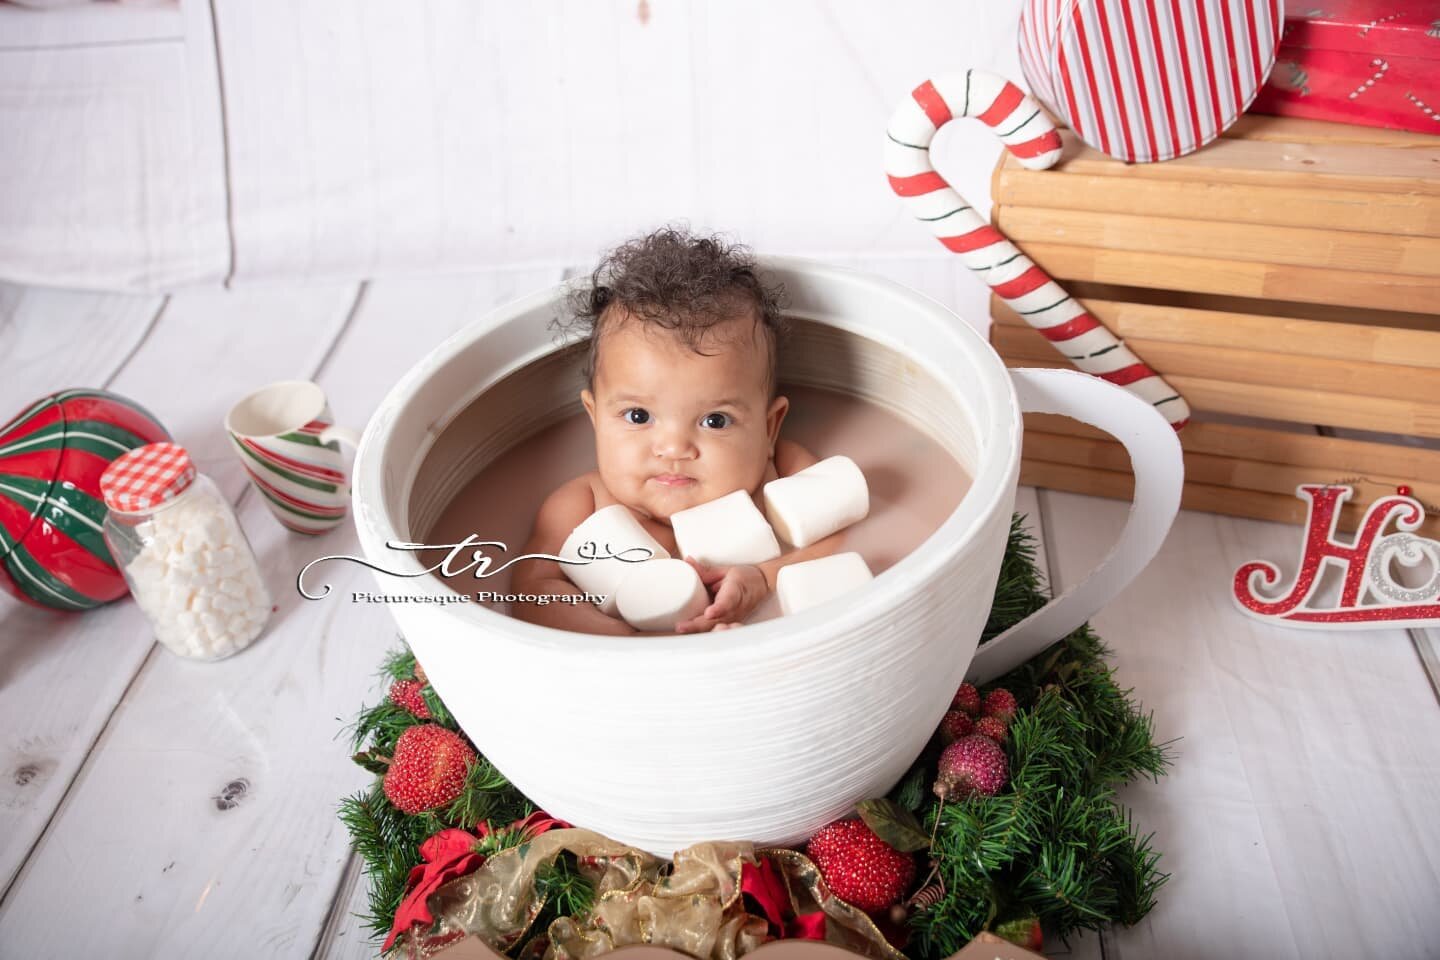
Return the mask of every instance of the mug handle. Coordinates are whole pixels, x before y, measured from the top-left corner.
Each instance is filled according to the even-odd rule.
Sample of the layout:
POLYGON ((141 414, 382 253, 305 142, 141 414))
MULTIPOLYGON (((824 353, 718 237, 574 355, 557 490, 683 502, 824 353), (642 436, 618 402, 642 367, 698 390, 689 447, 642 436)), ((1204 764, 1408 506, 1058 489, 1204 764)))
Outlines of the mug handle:
POLYGON ((342 445, 349 446, 352 450, 357 449, 360 443, 361 434, 356 430, 336 424, 332 424, 320 433, 319 440, 321 444, 326 444, 333 440, 339 441, 342 445))
POLYGON ((980 647, 966 675, 973 682, 984 682, 1009 671, 1071 633, 1122 591, 1156 555, 1168 532, 1180 505, 1184 474, 1180 443, 1173 428, 1153 406, 1127 390, 1090 375, 1071 370, 1022 368, 1010 370, 1022 411, 1068 416, 1104 430, 1126 446, 1135 476, 1134 497, 1125 527, 1110 553, 1081 581, 1026 618, 980 647))

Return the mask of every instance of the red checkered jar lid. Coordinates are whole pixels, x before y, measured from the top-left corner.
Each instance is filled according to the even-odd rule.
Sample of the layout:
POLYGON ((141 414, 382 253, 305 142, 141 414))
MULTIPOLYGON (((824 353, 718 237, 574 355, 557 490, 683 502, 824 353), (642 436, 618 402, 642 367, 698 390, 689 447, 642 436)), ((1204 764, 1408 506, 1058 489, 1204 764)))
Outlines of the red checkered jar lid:
POLYGON ((154 508, 174 498, 187 489, 196 476, 195 467, 187 451, 176 443, 158 442, 135 448, 113 461, 100 477, 100 488, 107 507, 122 512, 143 512, 154 508))

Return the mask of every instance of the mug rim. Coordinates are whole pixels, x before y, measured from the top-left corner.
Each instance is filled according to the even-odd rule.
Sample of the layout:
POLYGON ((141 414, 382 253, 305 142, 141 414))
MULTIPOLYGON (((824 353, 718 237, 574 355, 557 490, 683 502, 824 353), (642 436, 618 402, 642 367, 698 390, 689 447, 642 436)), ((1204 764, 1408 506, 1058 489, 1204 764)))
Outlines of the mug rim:
POLYGON ((293 432, 311 421, 324 412, 326 400, 323 388, 313 381, 296 379, 276 381, 256 389, 233 404, 227 412, 224 421, 227 432, 239 437, 254 439, 274 437, 293 432), (260 433, 243 431, 235 428, 234 421, 239 412, 265 394, 275 390, 299 388, 311 394, 314 409, 311 414, 292 426, 277 430, 260 433))
MULTIPOLYGON (((795 276, 836 289, 847 284, 866 288, 896 302, 902 309, 927 315, 937 336, 948 335, 966 356, 986 402, 988 417, 982 422, 981 411, 966 409, 976 436, 977 460, 968 490, 948 517, 921 544, 875 578, 889 585, 883 590, 863 590, 800 612, 722 632, 723 644, 703 643, 711 634, 683 635, 687 642, 667 646, 667 656, 737 656, 757 649, 802 648, 838 621, 882 615, 892 606, 895 591, 913 590, 931 581, 947 557, 966 550, 1001 505, 1011 502, 1018 482, 1022 422, 1018 397, 1004 362, 979 332, 945 305, 901 283, 868 272, 804 258, 772 255, 756 257, 759 268, 785 281, 795 276)), ((479 340, 547 304, 558 304, 574 285, 587 279, 579 276, 492 310, 448 337, 398 379, 366 426, 352 470, 352 512, 363 551, 373 563, 379 558, 408 579, 390 591, 437 596, 455 592, 427 573, 413 552, 388 550, 387 541, 410 541, 396 521, 405 514, 416 474, 433 444, 421 446, 413 463, 403 465, 404 483, 396 484, 394 509, 384 501, 387 470, 381 456, 395 434, 395 426, 427 380, 479 340)), ((574 642, 576 632, 530 623, 475 603, 442 603, 430 607, 434 614, 487 631, 503 630, 514 640, 536 648, 560 649, 574 642)), ((961 373, 945 370, 886 335, 883 329, 848 323, 842 309, 827 317, 796 309, 788 312, 876 342, 924 368, 949 389, 961 373)), ((654 654, 654 637, 582 634, 589 649, 617 656, 654 654)), ((511 372, 574 342, 557 340, 543 353, 516 357, 511 372)), ((494 384, 486 384, 449 408, 445 423, 494 384)))

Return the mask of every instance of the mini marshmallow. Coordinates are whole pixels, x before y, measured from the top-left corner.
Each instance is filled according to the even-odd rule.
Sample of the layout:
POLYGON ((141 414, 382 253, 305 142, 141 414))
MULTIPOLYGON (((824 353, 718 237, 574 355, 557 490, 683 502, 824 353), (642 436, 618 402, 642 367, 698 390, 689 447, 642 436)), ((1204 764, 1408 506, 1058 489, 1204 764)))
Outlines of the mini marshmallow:
POLYGON ((747 492, 738 490, 714 500, 676 513, 670 519, 681 557, 692 557, 708 566, 730 566, 742 564, 756 564, 778 557, 781 551, 774 533, 747 492))
POLYGON ((626 506, 614 503, 593 513, 573 530, 557 555, 567 559, 584 559, 588 556, 610 557, 621 554, 629 559, 601 559, 583 563, 561 563, 561 570, 583 592, 606 596, 599 609, 612 616, 617 613, 616 594, 622 582, 640 562, 647 559, 643 550, 651 551, 648 559, 668 559, 670 555, 644 528, 626 506))
POLYGON ((784 566, 778 572, 776 589, 782 612, 787 615, 805 610, 846 594, 871 581, 873 576, 861 555, 856 552, 847 552, 784 566))
POLYGON ((766 517, 779 537, 797 548, 807 546, 864 518, 869 510, 868 485, 862 472, 850 457, 838 455, 820 461, 792 475, 771 481, 763 487, 766 517))
POLYGON ((621 617, 631 626, 644 631, 673 631, 677 623, 699 616, 709 604, 709 595, 693 567, 682 560, 660 559, 641 563, 626 577, 616 593, 617 606, 621 617))

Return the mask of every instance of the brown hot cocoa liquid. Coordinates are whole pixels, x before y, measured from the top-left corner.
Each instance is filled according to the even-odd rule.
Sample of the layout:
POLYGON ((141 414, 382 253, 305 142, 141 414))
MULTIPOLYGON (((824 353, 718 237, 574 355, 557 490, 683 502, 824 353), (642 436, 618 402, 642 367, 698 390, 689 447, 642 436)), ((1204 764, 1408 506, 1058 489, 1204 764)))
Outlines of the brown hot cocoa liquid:
MULTIPOLYGON (((806 387, 781 387, 791 404, 780 433, 823 458, 843 453, 855 461, 867 479, 870 496, 870 515, 845 530, 845 549, 859 552, 876 576, 917 548, 954 511, 970 485, 969 475, 936 441, 904 419, 876 405, 848 395, 806 387)), ((470 534, 508 545, 509 551, 488 550, 496 566, 522 553, 540 504, 551 491, 576 476, 595 469, 594 433, 577 399, 575 415, 532 436, 474 477, 447 506, 423 542, 432 544, 457 543, 470 534)), ((446 580, 457 592, 473 593, 481 590, 505 593, 510 591, 513 567, 478 580, 471 571, 446 580)), ((777 599, 772 595, 746 622, 753 622, 781 615, 777 599)), ((509 614, 508 603, 486 604, 509 614)), ((426 563, 438 562, 442 553, 424 557, 426 563)))

